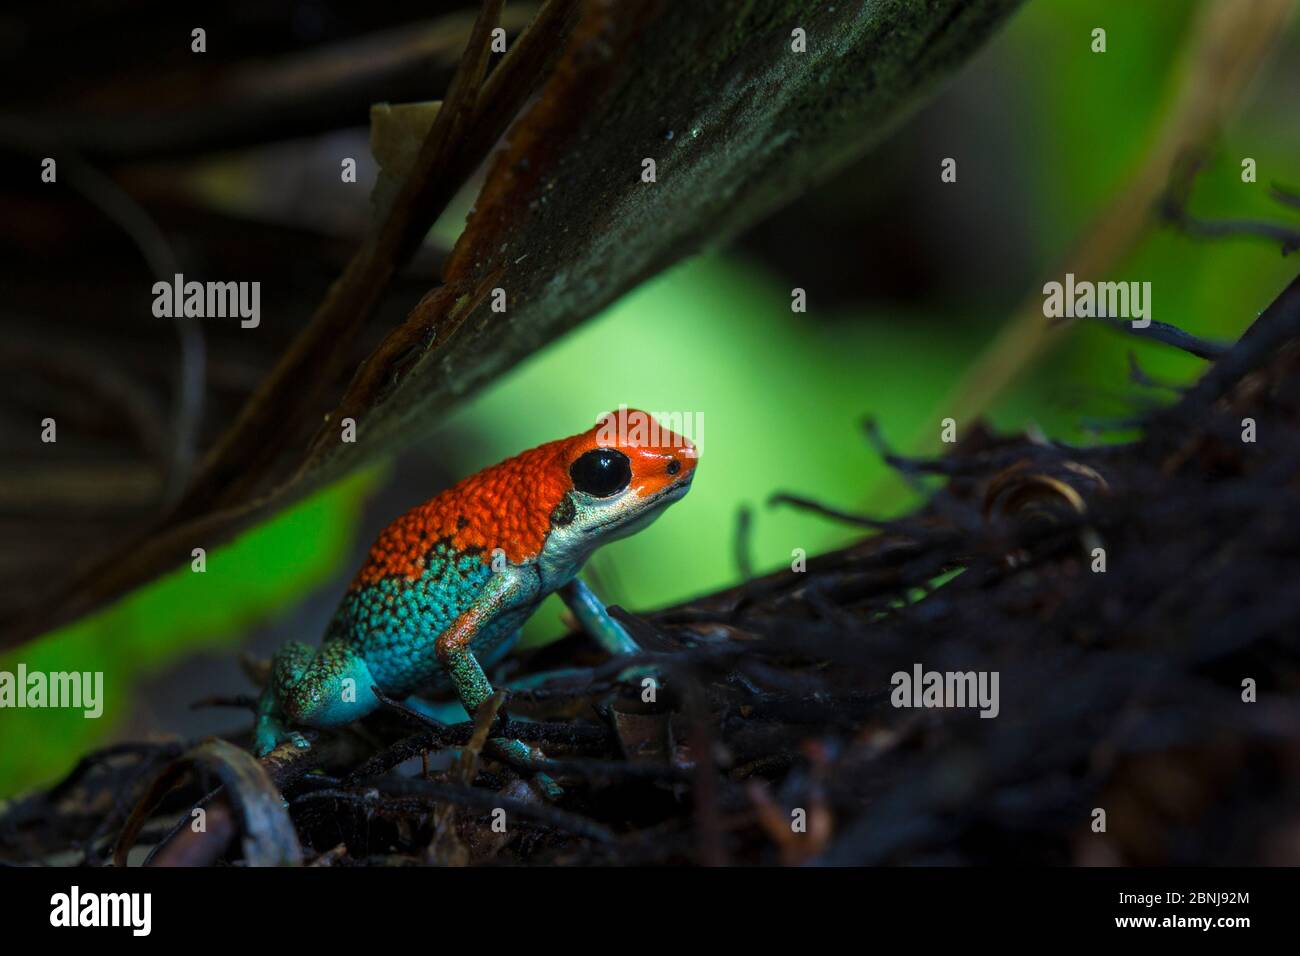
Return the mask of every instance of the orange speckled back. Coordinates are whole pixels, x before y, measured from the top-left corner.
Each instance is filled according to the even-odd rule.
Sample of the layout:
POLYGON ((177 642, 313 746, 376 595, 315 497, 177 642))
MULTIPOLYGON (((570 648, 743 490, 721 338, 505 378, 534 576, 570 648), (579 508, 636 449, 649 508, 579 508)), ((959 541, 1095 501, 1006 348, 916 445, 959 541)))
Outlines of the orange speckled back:
POLYGON ((514 564, 535 556, 541 550, 550 526, 550 514, 568 490, 567 453, 573 438, 554 441, 529 450, 471 476, 393 521, 380 535, 354 581, 353 588, 375 583, 387 576, 400 575, 414 581, 424 572, 424 556, 437 541, 448 538, 458 552, 477 550, 489 561, 491 549, 500 547, 514 564))

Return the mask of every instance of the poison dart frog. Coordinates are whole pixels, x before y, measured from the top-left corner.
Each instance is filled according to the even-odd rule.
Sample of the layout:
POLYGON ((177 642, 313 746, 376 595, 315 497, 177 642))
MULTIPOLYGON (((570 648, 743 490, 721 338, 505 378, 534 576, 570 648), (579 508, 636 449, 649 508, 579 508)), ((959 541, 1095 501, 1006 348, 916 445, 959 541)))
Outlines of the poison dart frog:
MULTIPOLYGON (((520 628, 547 595, 557 591, 585 630, 613 655, 636 653, 638 646, 578 575, 597 547, 642 530, 690 490, 698 459, 695 446, 645 413, 621 406, 583 433, 538 446, 469 477, 398 518, 382 531, 335 613, 319 649, 297 641, 286 644, 273 658, 270 679, 258 705, 254 745, 259 757, 286 740, 305 748, 310 744, 293 726, 324 728, 348 724, 378 707, 372 686, 395 698, 451 684, 470 716, 494 693, 484 670, 500 660, 518 639, 520 628)), ((526 765, 539 766, 542 754, 518 740, 495 738, 491 745, 526 765)), ((551 780, 537 774, 548 792, 560 792, 551 780)))

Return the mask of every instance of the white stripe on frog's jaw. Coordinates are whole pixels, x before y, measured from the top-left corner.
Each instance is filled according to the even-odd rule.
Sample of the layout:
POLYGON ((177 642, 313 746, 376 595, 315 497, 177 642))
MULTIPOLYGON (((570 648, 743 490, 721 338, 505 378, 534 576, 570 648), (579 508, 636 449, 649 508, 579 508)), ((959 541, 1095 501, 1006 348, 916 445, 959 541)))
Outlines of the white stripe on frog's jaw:
POLYGON ((592 522, 582 529, 584 535, 598 535, 607 540, 614 540, 628 535, 645 527, 661 514, 671 504, 683 497, 690 489, 693 479, 693 471, 682 480, 666 487, 648 497, 628 499, 634 502, 634 506, 620 511, 607 519, 592 522))
POLYGON ((592 554, 603 544, 629 536, 649 526, 672 504, 684 496, 693 482, 693 470, 682 479, 649 496, 640 497, 631 489, 606 501, 576 492, 569 493, 574 503, 575 515, 569 523, 552 527, 537 560, 539 573, 544 591, 554 590, 575 577, 592 554))

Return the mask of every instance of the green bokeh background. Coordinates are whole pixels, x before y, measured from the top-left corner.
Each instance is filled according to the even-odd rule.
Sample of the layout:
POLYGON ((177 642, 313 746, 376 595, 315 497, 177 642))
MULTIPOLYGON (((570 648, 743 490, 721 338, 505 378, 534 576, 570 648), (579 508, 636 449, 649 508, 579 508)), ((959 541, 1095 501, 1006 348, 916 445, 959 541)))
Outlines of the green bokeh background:
MULTIPOLYGON (((605 598, 637 610, 668 604, 736 582, 734 531, 739 507, 754 507, 753 557, 760 572, 787 564, 795 547, 814 553, 846 544, 853 530, 766 503, 777 490, 807 495, 847 509, 872 510, 872 496, 892 480, 861 436, 864 415, 877 417, 891 443, 906 449, 937 426, 938 404, 1007 314, 976 287, 959 307, 860 303, 827 310, 810 288, 808 315, 790 313, 790 283, 759 259, 734 249, 694 257, 634 291, 604 313, 518 367, 455 412, 437 433, 421 439, 455 475, 466 474, 529 446, 584 428, 602 411, 623 402, 649 410, 703 413, 704 430, 699 477, 690 496, 647 531, 598 553, 590 570, 605 598)), ((995 77, 996 110, 1016 114, 1012 140, 987 140, 981 147, 1017 158, 1015 191, 1029 208, 1031 270, 1049 271, 1138 164, 1168 104, 1194 4, 1185 0, 1030 2, 957 83, 995 77), (1089 33, 1096 25, 1108 29, 1108 53, 1092 54, 1089 33)), ((282 614, 342 572, 366 501, 386 480, 383 464, 337 483, 210 555, 203 576, 184 568, 91 617, 0 658, 0 669, 103 670, 107 700, 103 718, 91 721, 69 711, 8 711, 0 715, 0 796, 58 777, 87 749, 110 741, 137 700, 133 688, 200 648, 237 652, 251 626, 282 614)), ((1156 230, 1104 279, 1152 281, 1155 318, 1206 336, 1236 336, 1295 273, 1295 261, 1256 241, 1199 243, 1165 230, 1156 230)), ((1153 376, 1186 381, 1201 364, 1169 350, 1128 341, 1105 329, 1084 325, 998 402, 990 417, 1002 428, 1020 429, 1032 421, 1055 438, 1098 441, 1080 426, 1086 418, 1123 415, 1129 348, 1153 376)), ((1300 127, 1288 121, 1288 97, 1273 87, 1296 80, 1297 36, 1294 30, 1244 111, 1234 120, 1196 186, 1193 207, 1205 216, 1284 218, 1267 197, 1267 183, 1300 181, 1300 127), (1259 183, 1239 181, 1243 156, 1258 160, 1259 183)), ((560 608, 553 598, 528 627, 527 641, 542 641, 561 631, 560 608)), ((931 109, 952 109, 949 90, 931 109)), ((952 243, 981 242, 979 234, 951 238, 952 243)))

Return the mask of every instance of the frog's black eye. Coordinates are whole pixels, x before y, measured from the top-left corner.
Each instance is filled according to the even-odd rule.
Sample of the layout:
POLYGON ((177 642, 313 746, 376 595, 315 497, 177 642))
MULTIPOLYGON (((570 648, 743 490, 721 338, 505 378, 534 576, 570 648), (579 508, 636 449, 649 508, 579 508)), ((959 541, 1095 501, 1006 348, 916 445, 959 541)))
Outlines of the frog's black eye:
POLYGON ((670 475, 676 475, 680 471, 681 465, 679 461, 674 458, 668 463, 666 471, 670 475))
POLYGON ((583 454, 570 466, 570 474, 575 490, 600 498, 609 497, 618 493, 629 485, 631 478, 630 460, 621 452, 608 448, 598 448, 583 454))

